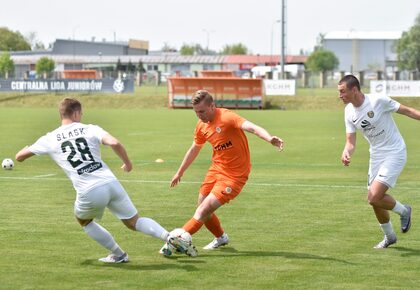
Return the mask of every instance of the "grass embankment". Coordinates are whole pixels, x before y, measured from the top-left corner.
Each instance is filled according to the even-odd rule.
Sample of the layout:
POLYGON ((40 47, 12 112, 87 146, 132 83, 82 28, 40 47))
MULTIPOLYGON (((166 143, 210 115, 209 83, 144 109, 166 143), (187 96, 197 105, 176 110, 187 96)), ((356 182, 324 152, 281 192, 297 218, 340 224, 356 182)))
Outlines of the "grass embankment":
MULTIPOLYGON (((160 86, 151 86, 135 87, 135 92, 130 94, 94 93, 73 93, 71 95, 81 100, 85 107, 106 108, 132 109, 137 108, 147 108, 151 109, 168 107, 168 94, 166 85, 160 86)), ((343 105, 335 88, 297 88, 295 96, 265 96, 266 109, 295 110, 333 111, 343 109, 343 105)), ((65 96, 70 95, 67 93, 0 93, 0 107, 46 107, 44 108, 56 107, 59 100, 65 96)), ((399 101, 409 106, 420 108, 420 98, 395 98, 399 101)), ((369 92, 369 88, 365 88, 364 92, 369 92)))

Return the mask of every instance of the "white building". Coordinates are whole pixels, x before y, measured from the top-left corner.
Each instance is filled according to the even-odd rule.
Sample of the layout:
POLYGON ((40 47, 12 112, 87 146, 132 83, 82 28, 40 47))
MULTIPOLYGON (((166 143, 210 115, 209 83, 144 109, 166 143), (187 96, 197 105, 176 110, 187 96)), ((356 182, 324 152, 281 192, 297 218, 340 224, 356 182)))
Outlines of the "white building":
POLYGON ((402 36, 402 31, 355 31, 333 31, 325 34, 323 41, 323 48, 332 51, 336 55, 339 60, 339 64, 338 71, 352 72, 367 71, 373 72, 380 71, 389 73, 397 69, 396 41, 402 36))

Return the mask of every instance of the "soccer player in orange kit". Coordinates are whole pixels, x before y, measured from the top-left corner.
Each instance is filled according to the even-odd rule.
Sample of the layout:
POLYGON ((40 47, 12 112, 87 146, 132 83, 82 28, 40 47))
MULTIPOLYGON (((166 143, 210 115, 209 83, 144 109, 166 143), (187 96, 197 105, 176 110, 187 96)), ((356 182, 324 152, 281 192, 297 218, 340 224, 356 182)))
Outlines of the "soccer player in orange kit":
MULTIPOLYGON (((196 126, 194 139, 193 143, 187 152, 178 170, 171 180, 171 187, 176 186, 180 181, 184 173, 198 155, 203 145, 208 141, 213 147, 212 163, 204 180, 199 190, 198 205, 193 217, 182 228, 193 236, 203 225, 215 236, 213 241, 202 249, 208 250, 216 249, 229 243, 228 235, 224 232, 219 219, 214 212, 221 206, 233 199, 240 193, 248 178, 251 168, 250 155, 247 138, 244 131, 252 133, 275 146, 280 152, 283 148, 284 142, 279 137, 270 135, 265 129, 246 120, 234 112, 223 108, 216 108, 213 98, 207 90, 197 90, 192 99, 193 109, 199 119, 196 126)), ((166 256, 170 256, 172 252, 169 245, 165 243, 160 252, 166 256)), ((198 255, 195 251, 191 256, 198 255)))

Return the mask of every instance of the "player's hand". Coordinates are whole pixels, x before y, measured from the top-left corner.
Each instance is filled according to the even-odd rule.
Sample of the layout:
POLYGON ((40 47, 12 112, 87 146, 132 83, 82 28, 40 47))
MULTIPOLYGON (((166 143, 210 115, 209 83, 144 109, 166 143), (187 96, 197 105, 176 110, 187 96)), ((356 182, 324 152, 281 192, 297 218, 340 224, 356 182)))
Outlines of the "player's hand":
POLYGON ((132 169, 132 164, 130 163, 124 163, 121 167, 121 169, 125 172, 130 172, 132 169))
POLYGON ((344 150, 341 157, 341 160, 344 166, 349 166, 351 157, 348 151, 346 150, 344 150))
POLYGON ((170 187, 175 187, 181 180, 181 174, 180 176, 177 172, 173 177, 170 184, 170 187))
POLYGON ((277 147, 279 151, 282 151, 284 148, 284 141, 280 138, 276 136, 273 136, 270 142, 273 146, 277 147))

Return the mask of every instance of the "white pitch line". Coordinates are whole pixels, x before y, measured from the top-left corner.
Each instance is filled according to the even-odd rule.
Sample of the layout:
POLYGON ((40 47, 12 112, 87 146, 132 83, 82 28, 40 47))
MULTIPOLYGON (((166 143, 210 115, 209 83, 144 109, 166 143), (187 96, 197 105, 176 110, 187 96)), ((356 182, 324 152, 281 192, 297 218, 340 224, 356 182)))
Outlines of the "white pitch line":
MULTIPOLYGON (((338 188, 340 189, 345 188, 349 188, 366 189, 366 185, 340 185, 318 184, 311 184, 289 183, 267 183, 249 182, 246 186, 272 186, 276 187, 311 188, 338 188)), ((69 179, 65 178, 51 178, 45 177, 47 178, 31 177, 6 177, 0 176, 0 179, 21 180, 31 180, 46 181, 44 180, 53 181, 65 181, 69 179)), ((119 179, 120 182, 129 183, 144 183, 167 184, 169 185, 170 181, 166 180, 165 181, 159 180, 133 180, 119 179)), ((418 186, 411 187, 409 186, 398 186, 395 190, 417 190, 418 186)), ((201 184, 201 182, 197 181, 182 181, 183 184, 201 184)))
POLYGON ((40 178, 54 176, 57 174, 46 174, 42 175, 34 176, 34 178, 40 178))

